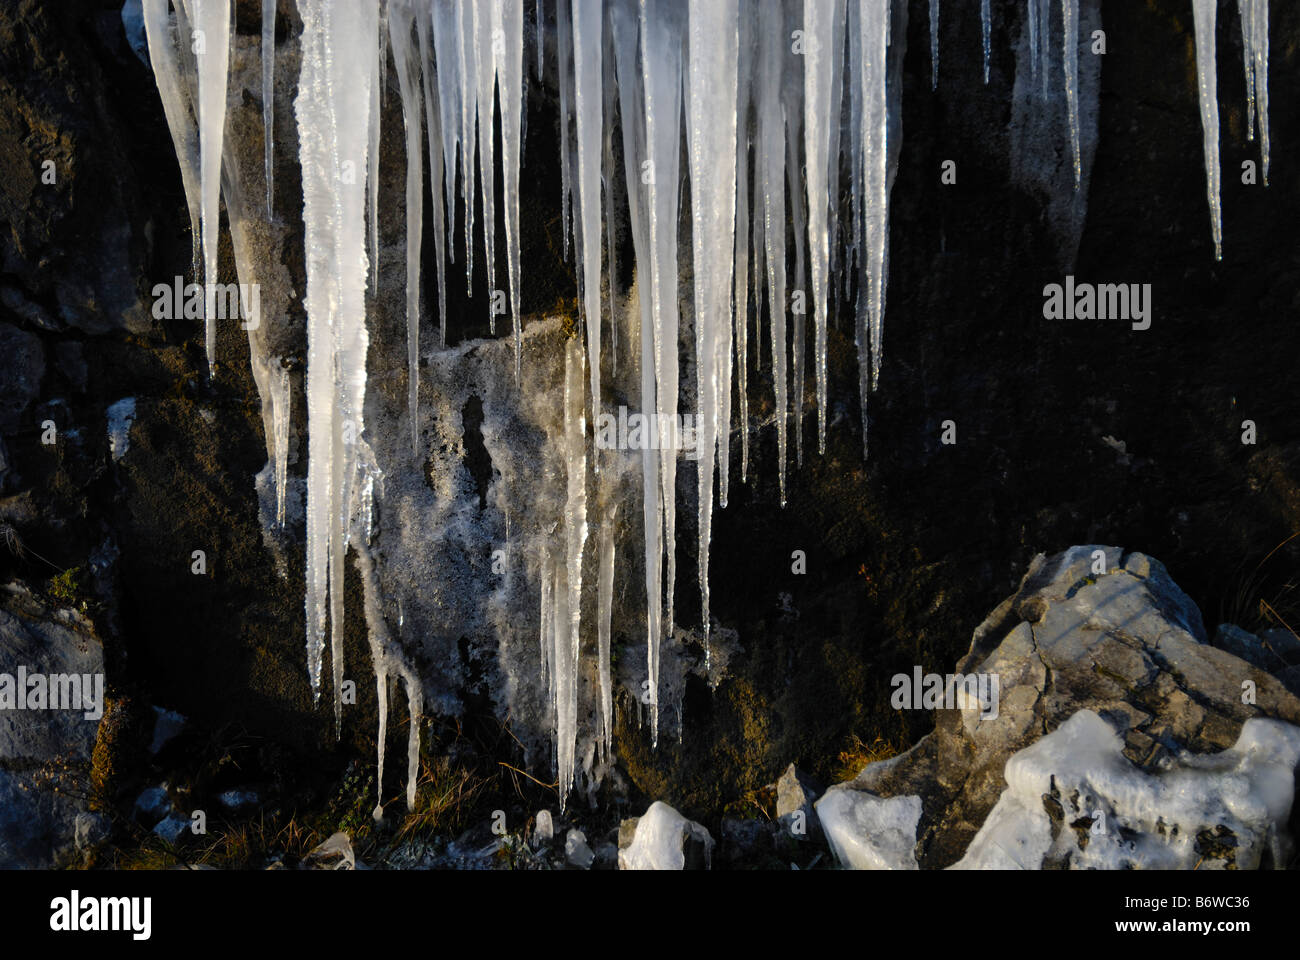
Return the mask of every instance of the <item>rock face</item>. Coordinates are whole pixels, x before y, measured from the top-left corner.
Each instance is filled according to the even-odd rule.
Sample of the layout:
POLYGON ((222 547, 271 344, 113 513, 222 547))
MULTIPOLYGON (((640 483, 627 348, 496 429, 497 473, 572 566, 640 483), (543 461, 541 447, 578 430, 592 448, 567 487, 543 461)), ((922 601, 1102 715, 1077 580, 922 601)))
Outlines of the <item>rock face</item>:
POLYGON ((90 794, 88 769, 103 709, 103 649, 100 642, 71 611, 52 612, 38 605, 26 591, 9 587, 0 594, 0 868, 50 867, 64 861, 74 846, 83 847, 103 832, 92 818, 83 817, 90 794), (61 693, 58 708, 52 708, 54 688, 64 689, 56 679, 75 675, 81 680, 98 677, 100 698, 97 705, 82 696, 80 709, 66 705, 61 693), (48 685, 43 707, 32 709, 33 680, 38 677, 48 685), (25 696, 28 709, 15 709, 14 696, 25 696), (27 679, 24 690, 17 683, 20 668, 27 679))
POLYGON ((1206 642, 1199 612, 1158 561, 1113 547, 1079 546, 1052 557, 1036 556, 1018 589, 981 624, 955 673, 997 677, 996 709, 940 709, 934 731, 903 755, 867 766, 855 780, 832 788, 816 807, 840 861, 856 867, 884 863, 896 845, 892 832, 873 838, 876 830, 897 830, 902 817, 877 812, 884 799, 918 798, 921 812, 914 824, 915 860, 923 867, 947 867, 966 856, 965 866, 1194 866, 1200 858, 1231 866, 1284 865, 1289 854, 1286 827, 1300 742, 1300 703, 1274 675, 1206 642), (1019 847, 1008 838, 1019 822, 1019 847))
MULTIPOLYGON (((829 448, 790 472, 790 506, 777 507, 770 345, 751 381, 753 465, 714 520, 712 582, 715 633, 734 628, 742 648, 725 683, 684 680, 681 740, 651 748, 633 697, 621 696, 615 754, 634 791, 668 800, 695 818, 774 778, 793 756, 824 778, 850 735, 909 743, 928 730, 929 715, 891 712, 881 675, 953 662, 973 624, 1042 547, 1101 539, 1142 544, 1178 571, 1180 582, 1207 612, 1234 592, 1223 565, 1258 557, 1300 523, 1300 398, 1292 384, 1295 306, 1300 275, 1290 250, 1300 187, 1280 159, 1268 190, 1228 175, 1258 151, 1244 140, 1245 93, 1232 14, 1223 21, 1219 86, 1223 133, 1225 260, 1211 261, 1187 0, 1081 5, 1081 37, 1097 26, 1120 38, 1103 58, 1080 50, 1084 184, 1071 185, 1059 84, 1041 112, 1026 87, 1024 5, 998 6, 989 85, 982 85, 973 11, 942 17, 940 89, 930 90, 926 2, 910 0, 900 73, 901 135, 892 203, 885 366, 872 405, 870 461, 862 462, 851 318, 831 318, 829 448), (1097 282, 1151 282, 1155 299, 1153 328, 1043 320, 1041 289, 1070 273, 1097 282), (958 183, 946 186, 935 173, 945 158, 959 158, 958 183), (940 422, 957 415, 959 444, 940 446, 940 422), (1239 443, 1242 419, 1258 423, 1258 445, 1239 443), (807 551, 807 574, 791 574, 792 550, 807 551)), ((327 710, 314 710, 302 665, 302 558, 296 496, 274 559, 262 542, 268 503, 250 479, 267 464, 266 407, 246 332, 222 325, 217 381, 207 382, 200 323, 152 319, 149 290, 188 272, 191 242, 177 164, 149 69, 129 47, 118 2, 17 0, 0 10, 0 300, 0 517, 61 569, 90 566, 99 599, 120 615, 120 630, 102 629, 119 680, 213 728, 232 722, 323 759, 333 736, 327 710), (107 434, 108 409, 135 397, 128 452, 114 461, 107 434), (194 550, 206 551, 210 574, 191 574, 194 550), (58 425, 57 445, 40 440, 45 419, 58 425)), ((439 379, 463 402, 439 414, 430 454, 464 529, 483 533, 457 555, 424 557, 460 605, 428 652, 447 682, 430 697, 471 723, 497 724, 504 680, 535 673, 535 661, 502 657, 488 606, 498 588, 483 541, 509 537, 507 514, 485 494, 503 477, 491 427, 492 397, 462 386, 467 366, 440 352, 426 286, 424 406, 432 412, 439 379)), ((252 339, 291 370, 290 488, 300 494, 304 464, 301 202, 293 105, 298 25, 292 0, 279 5, 274 223, 240 236, 257 257, 267 322, 252 339)), ((574 272, 561 253, 555 76, 530 81, 522 208, 523 306, 527 324, 572 310, 574 272)), ((405 395, 402 115, 390 88, 381 158, 379 286, 372 321, 375 424, 400 411, 405 395)), ((259 2, 240 0, 227 132, 252 207, 260 196, 259 2)), ((489 280, 476 269, 473 299, 448 263, 448 344, 468 355, 488 333, 489 280)), ((1271 81, 1281 91, 1300 84, 1300 4, 1272 4, 1271 81)), ((694 624, 694 522, 683 500, 678 552, 680 621, 694 624)), ((369 673, 360 584, 349 573, 347 660, 353 678, 369 673)), ((369 758, 378 713, 373 683, 362 682, 344 736, 369 758)), ((427 490, 408 474, 390 495, 431 525, 427 490)), ((1294 541, 1265 570, 1269 590, 1292 579, 1300 549, 1294 541)), ((637 663, 637 623, 616 617, 614 644, 625 664, 637 663)), ((1273 142, 1297 142, 1297 114, 1274 107, 1273 142)), ((940 860, 953 863, 996 797, 991 794, 940 860)), ((0 551, 0 575, 50 572, 0 551)), ((637 570, 620 568, 617 596, 638 603, 637 570)), ((628 234, 619 226, 621 293, 630 284, 628 234)), ((221 278, 235 280, 231 237, 222 233, 221 278)), ((400 756, 401 717, 389 722, 390 756, 400 756)), ((510 579, 522 597, 528 576, 512 563, 510 579)), ((1223 616, 1266 636, 1237 612, 1223 616)), ((1284 680, 1300 690, 1294 658, 1284 680)))

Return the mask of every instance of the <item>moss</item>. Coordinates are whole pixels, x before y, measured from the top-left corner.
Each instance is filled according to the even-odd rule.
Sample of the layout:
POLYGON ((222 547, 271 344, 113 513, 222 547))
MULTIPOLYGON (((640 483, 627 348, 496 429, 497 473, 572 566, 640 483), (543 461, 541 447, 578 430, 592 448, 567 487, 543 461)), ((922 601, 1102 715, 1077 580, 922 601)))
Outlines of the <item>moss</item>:
POLYGON ((112 799, 118 794, 122 779, 123 760, 129 749, 128 745, 134 728, 132 703, 129 698, 111 698, 105 697, 104 714, 100 721, 91 757, 90 780, 90 810, 111 810, 112 799))

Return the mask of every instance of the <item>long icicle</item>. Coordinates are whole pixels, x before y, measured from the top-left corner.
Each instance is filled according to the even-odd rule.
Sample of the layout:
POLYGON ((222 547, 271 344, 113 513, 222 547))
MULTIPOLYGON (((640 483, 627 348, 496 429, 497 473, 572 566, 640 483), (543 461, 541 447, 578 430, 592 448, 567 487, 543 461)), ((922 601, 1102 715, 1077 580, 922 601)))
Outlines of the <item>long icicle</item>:
POLYGON ((352 483, 358 469, 366 382, 365 288, 368 265, 365 246, 366 178, 371 85, 378 73, 378 12, 373 6, 298 0, 303 24, 301 69, 296 109, 303 176, 305 261, 307 266, 308 489, 307 493, 306 624, 309 675, 314 697, 318 699, 325 630, 331 625, 336 735, 341 727, 341 682, 342 678, 344 518, 350 513, 352 483))
MULTIPOLYGON (((435 268, 438 292, 439 341, 441 347, 446 347, 446 243, 445 178, 445 154, 441 145, 448 136, 439 99, 440 83, 432 57, 433 44, 430 37, 432 8, 426 4, 418 3, 415 12, 428 137, 430 196, 432 212, 431 225, 433 231, 435 268)), ((413 422, 413 440, 417 428, 413 422)))
POLYGON ((560 680, 562 700, 557 701, 557 712, 560 716, 560 732, 557 750, 559 757, 559 794, 562 807, 573 782, 577 708, 577 666, 580 644, 583 553, 588 531, 586 511, 586 483, 584 357, 582 343, 572 337, 566 344, 566 370, 564 394, 565 456, 567 475, 567 501, 565 509, 566 573, 568 600, 567 646, 557 663, 563 664, 560 680))
POLYGON ((273 218, 273 151, 274 135, 273 126, 274 104, 275 24, 277 0, 263 0, 261 42, 265 177, 266 183, 266 210, 268 218, 273 218))
POLYGON ((1079 149, 1078 65, 1078 0, 1062 0, 1063 42, 1063 62, 1068 119, 1071 141, 1074 188, 1078 191, 1081 181, 1081 161, 1079 149))
POLYGON ((839 156, 830 153, 830 131, 839 121, 838 113, 832 110, 832 81, 836 74, 834 61, 842 52, 835 42, 834 24, 843 19, 845 5, 843 0, 804 0, 804 25, 812 48, 804 56, 805 139, 811 271, 815 338, 814 354, 818 416, 818 450, 824 455, 828 402, 827 373, 830 234, 827 221, 829 211, 839 198, 829 195, 827 183, 831 165, 838 166, 839 156))
POLYGON ((1219 124, 1217 89, 1215 39, 1216 0, 1192 0, 1195 29, 1195 41, 1198 91, 1203 133, 1204 160, 1206 169, 1207 192, 1216 260, 1222 260, 1222 223, 1220 199, 1219 124))
POLYGON ((578 205, 582 239, 583 311, 587 335, 593 417, 600 415, 601 306, 601 186, 603 73, 602 68, 602 0, 573 0, 573 17, 574 97, 577 135, 578 205))
POLYGON ((411 0, 390 0, 389 25, 392 53, 397 72, 404 119, 406 166, 406 312, 408 353, 408 405, 412 450, 418 454, 419 424, 418 416, 420 315, 419 305, 423 202, 422 110, 420 99, 421 83, 418 77, 420 65, 412 50, 411 37, 415 16, 411 0))
POLYGON ((183 188, 191 225, 193 279, 198 283, 200 276, 200 242, 201 232, 198 139, 196 129, 189 116, 188 99, 183 87, 175 37, 167 15, 167 0, 144 0, 142 11, 152 67, 180 168, 183 188))
POLYGON ((765 65, 758 86, 759 131, 757 140, 761 172, 756 173, 762 189, 767 281, 778 450, 778 488, 781 507, 786 506, 787 434, 788 430, 786 297, 785 130, 781 99, 782 64, 785 59, 785 33, 783 12, 779 0, 765 0, 760 10, 760 59, 765 65))
POLYGON ((713 505, 715 450, 719 442, 727 443, 727 425, 720 416, 721 367, 730 365, 731 292, 735 221, 736 110, 739 33, 738 0, 689 0, 688 121, 691 190, 697 389, 697 403, 700 425, 696 440, 698 476, 698 569, 707 670, 710 659, 709 551, 713 505))
MULTIPOLYGON (((649 208, 648 185, 643 182, 644 164, 649 162, 645 138, 643 90, 638 65, 638 11, 634 0, 617 0, 611 11, 624 155, 624 167, 636 264, 650 264, 649 208)), ((663 556, 661 544, 663 517, 659 494, 659 451, 654 443, 642 446, 642 503, 646 608, 647 664, 646 693, 650 706, 652 744, 658 746, 658 670, 661 633, 663 556)), ((640 404, 647 417, 656 410, 655 343, 650 291, 654 282, 643 269, 638 276, 640 348, 640 404)))
POLYGON ((523 0, 502 0, 499 10, 501 39, 498 66, 498 94, 501 106, 505 234, 507 243, 507 268, 514 348, 514 368, 516 384, 521 382, 522 321, 520 303, 520 171, 524 143, 523 120, 525 89, 523 57, 523 0))
POLYGON ((229 0, 190 0, 195 36, 194 48, 198 66, 198 117, 199 129, 201 237, 204 262, 205 296, 205 339, 210 379, 215 375, 216 331, 215 285, 218 279, 218 264, 220 177, 224 135, 230 39, 231 9, 229 0))
POLYGON ((863 441, 865 458, 868 432, 867 402, 869 393, 877 386, 882 352, 883 314, 885 303, 885 266, 888 235, 888 103, 886 82, 889 27, 889 4, 870 0, 861 0, 860 17, 862 60, 860 74, 863 108, 862 124, 864 200, 863 217, 867 291, 864 310, 860 308, 857 338, 859 358, 863 441))

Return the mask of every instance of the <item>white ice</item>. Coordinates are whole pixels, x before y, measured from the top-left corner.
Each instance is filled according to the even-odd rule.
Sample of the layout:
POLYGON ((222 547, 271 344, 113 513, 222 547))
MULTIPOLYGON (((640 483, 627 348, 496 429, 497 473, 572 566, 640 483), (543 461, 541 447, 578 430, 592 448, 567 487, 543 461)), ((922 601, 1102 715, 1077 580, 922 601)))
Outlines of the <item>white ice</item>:
POLYGON ((1219 125, 1217 93, 1215 38, 1216 0, 1192 0, 1194 18, 1197 79, 1203 135, 1204 157, 1212 236, 1214 242, 1216 261, 1222 258, 1222 222, 1220 192, 1219 125))
POLYGON ((1234 746, 1218 754, 1182 755, 1152 774, 1135 767, 1123 754, 1123 738, 1093 711, 1081 710, 1047 736, 1012 756, 1005 765, 1007 788, 954 869, 1038 869, 1047 858, 1080 869, 1185 869, 1222 867, 1224 863, 1205 863, 1197 835, 1226 828, 1235 839, 1235 867, 1255 870, 1267 853, 1275 864, 1284 864, 1289 853, 1286 826, 1294 794, 1293 770, 1300 759, 1300 728, 1277 720, 1252 719, 1245 722, 1234 746), (1074 830, 1054 824, 1043 804, 1045 795, 1055 798, 1069 823, 1083 819, 1090 835, 1082 845, 1074 830))

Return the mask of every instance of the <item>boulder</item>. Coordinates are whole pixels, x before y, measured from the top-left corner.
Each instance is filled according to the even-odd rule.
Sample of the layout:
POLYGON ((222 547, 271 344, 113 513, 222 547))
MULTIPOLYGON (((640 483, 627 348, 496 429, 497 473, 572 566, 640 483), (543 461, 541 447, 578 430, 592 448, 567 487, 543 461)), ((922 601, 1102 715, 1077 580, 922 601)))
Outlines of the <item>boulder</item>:
POLYGON ((706 869, 710 866, 714 841, 708 831, 698 823, 688 820, 670 806, 660 801, 655 801, 643 816, 632 821, 624 821, 620 827, 619 840, 619 870, 663 870, 706 869))
POLYGON ((963 866, 1193 866, 1203 857, 1221 865, 1280 865, 1290 848, 1287 825, 1300 703, 1273 674, 1206 641, 1200 613, 1157 560, 1113 547, 1078 546, 1052 557, 1036 556, 1017 590, 976 629, 969 653, 956 665, 957 674, 996 677, 994 709, 939 709, 934 730, 903 755, 868 765, 854 780, 832 788, 816 807, 838 859, 850 866, 885 861, 909 823, 902 808, 882 808, 881 801, 892 799, 920 803, 914 836, 915 861, 924 868, 963 866), (1228 815, 1228 791, 1241 787, 1251 808, 1228 815), (1209 841, 1232 833, 1235 855, 1214 857, 1227 846, 1209 841), (1176 801, 1179 784, 1189 784, 1196 801, 1176 801))

